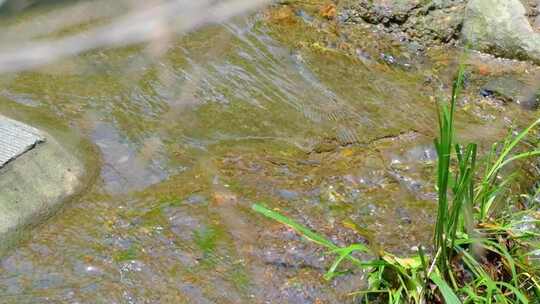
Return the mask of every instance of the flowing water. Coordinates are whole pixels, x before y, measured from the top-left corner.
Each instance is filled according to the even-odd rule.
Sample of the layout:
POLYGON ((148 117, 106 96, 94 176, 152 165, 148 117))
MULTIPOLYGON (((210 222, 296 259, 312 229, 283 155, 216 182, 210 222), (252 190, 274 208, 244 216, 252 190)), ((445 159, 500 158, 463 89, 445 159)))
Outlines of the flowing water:
MULTIPOLYGON (((454 68, 450 55, 439 55, 436 60, 415 59, 406 54, 391 55, 392 46, 369 45, 368 32, 364 48, 342 53, 338 43, 317 41, 328 28, 316 24, 305 11, 290 24, 263 12, 209 27, 168 42, 158 57, 145 46, 90 52, 35 71, 4 75, 0 78, 0 111, 34 124, 71 143, 87 142, 78 152, 87 162, 89 175, 95 176, 83 194, 67 204, 60 213, 33 230, 30 237, 0 260, 0 303, 350 303, 354 299, 346 295, 364 286, 362 273, 349 273, 329 283, 321 278, 331 259, 318 247, 302 241, 295 233, 250 212, 252 202, 262 202, 281 211, 341 244, 365 242, 397 252, 409 252, 416 245, 429 242, 435 207, 433 184, 435 153, 430 143, 436 131, 435 97, 447 93, 449 72, 454 68), (425 80, 436 77, 435 86, 425 80)), ((514 107, 464 105, 470 109, 460 117, 460 128, 475 126, 470 138, 494 139, 505 131, 507 117, 520 117, 524 121, 536 114, 514 107)), ((37 11, 7 22, 24 23, 42 13, 37 11)))

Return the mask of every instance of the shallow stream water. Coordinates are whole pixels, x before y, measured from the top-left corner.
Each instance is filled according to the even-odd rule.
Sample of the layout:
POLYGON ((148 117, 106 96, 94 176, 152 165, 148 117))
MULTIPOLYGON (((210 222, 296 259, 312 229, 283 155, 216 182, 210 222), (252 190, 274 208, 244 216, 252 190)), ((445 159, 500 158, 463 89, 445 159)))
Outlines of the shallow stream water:
MULTIPOLYGON (((283 212, 339 243, 366 242, 396 252, 411 252, 419 243, 429 243, 435 205, 432 181, 435 152, 431 145, 436 129, 435 98, 447 93, 449 77, 445 71, 454 69, 450 55, 423 61, 404 54, 391 55, 377 45, 344 54, 338 45, 324 41, 325 24, 316 24, 306 11, 294 17, 294 23, 272 18, 272 12, 262 12, 220 25, 213 25, 169 42, 158 57, 145 46, 91 52, 34 71, 0 76, 0 111, 39 126, 61 138, 69 132, 94 147, 77 152, 89 163, 88 173, 96 175, 83 194, 67 204, 61 212, 33 230, 30 237, 0 260, 0 303, 353 303, 347 294, 363 287, 362 273, 350 273, 329 283, 321 278, 331 259, 319 247, 304 242, 293 232, 250 212, 251 203, 262 202, 283 212), (425 85, 432 75, 439 75, 440 85, 425 85)), ((508 117, 525 121, 537 114, 513 106, 471 105, 460 117, 460 129, 474 128, 468 137, 489 141, 505 133, 508 117)), ((3 20, 8 24, 23 24, 46 12, 35 10, 16 18, 3 20)))

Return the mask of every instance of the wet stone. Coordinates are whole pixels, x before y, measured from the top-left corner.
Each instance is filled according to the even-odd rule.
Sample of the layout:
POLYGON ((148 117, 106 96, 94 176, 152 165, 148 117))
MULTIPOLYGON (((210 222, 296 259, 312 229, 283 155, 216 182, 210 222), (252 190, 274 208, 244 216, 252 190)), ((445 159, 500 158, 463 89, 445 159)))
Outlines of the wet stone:
POLYGON ((267 250, 262 254, 262 258, 265 263, 282 268, 295 268, 293 269, 308 267, 316 269, 324 269, 324 263, 323 265, 324 258, 321 258, 321 254, 314 249, 302 245, 296 246, 292 245, 285 248, 271 248, 267 250))
POLYGON ((312 290, 306 290, 306 288, 297 286, 298 287, 288 287, 283 290, 284 295, 287 303, 296 304, 298 304, 315 303, 316 299, 316 291, 312 290))
POLYGON ((396 207, 396 212, 397 216, 400 220, 402 224, 408 224, 406 225, 412 224, 412 220, 410 214, 406 209, 402 207, 398 207, 397 209, 396 207))
POLYGON ((282 190, 278 190, 277 193, 280 197, 286 200, 295 200, 299 198, 299 196, 300 196, 298 192, 284 189, 280 189, 282 190))
POLYGON ((186 198, 185 202, 188 204, 193 205, 199 205, 207 203, 207 199, 205 196, 197 194, 193 194, 186 198))
POLYGON ((89 294, 93 294, 93 293, 97 292, 99 287, 98 286, 96 283, 91 283, 93 284, 88 284, 88 285, 81 288, 80 291, 80 292, 89 294))
POLYGON ((196 256, 192 253, 186 251, 178 250, 174 253, 173 257, 179 261, 180 263, 186 267, 193 267, 197 265, 199 263, 196 256))
POLYGON ((7 91, 0 91, 0 96, 2 96, 6 98, 22 105, 32 107, 36 107, 41 106, 41 103, 33 98, 30 94, 17 94, 7 91))
POLYGON ((435 147, 432 145, 422 145, 413 148, 408 151, 407 150, 406 156, 409 161, 417 161, 426 163, 430 163, 436 161, 437 159, 437 153, 435 147))
POLYGON ((32 270, 34 266, 31 260, 19 255, 15 254, 13 255, 8 257, 2 260, 1 267, 7 271, 12 272, 17 272, 21 273, 28 272, 32 271, 32 270))
POLYGON ((132 240, 118 236, 109 236, 104 239, 104 244, 109 245, 122 250, 128 250, 134 243, 132 240))
POLYGON ((146 265, 142 262, 137 260, 133 260, 129 261, 123 262, 120 268, 122 272, 140 272, 144 270, 145 266, 146 265))
POLYGON ((74 272, 79 274, 83 276, 100 276, 104 273, 102 269, 96 266, 85 263, 81 261, 77 261, 74 267, 74 272))
POLYGON ((17 294, 22 293, 24 289, 22 283, 19 278, 15 277, 10 277, 12 278, 4 278, 2 279, 2 283, 0 283, 0 290, 5 290, 5 294, 17 294))
POLYGON ((190 284, 186 284, 186 285, 181 287, 182 292, 191 299, 191 303, 198 304, 209 304, 213 303, 213 302, 205 298, 203 293, 200 288, 194 285, 190 284))
POLYGON ((185 241, 189 241, 193 240, 193 231, 199 231, 206 227, 200 220, 191 216, 182 210, 177 209, 167 216, 171 225, 171 231, 176 235, 185 241))
POLYGON ((62 275, 58 273, 48 273, 46 274, 42 274, 40 278, 34 280, 33 284, 33 288, 38 289, 48 289, 61 287, 63 284, 64 280, 62 275))
POLYGON ((306 11, 302 10, 298 10, 297 15, 299 17, 305 22, 308 23, 312 23, 314 21, 314 17, 308 14, 306 11))
POLYGON ((489 81, 481 88, 480 95, 484 97, 492 97, 507 102, 514 102, 519 104, 526 108, 534 109, 538 107, 540 98, 540 90, 535 86, 529 85, 525 82, 510 76, 504 76, 495 78, 489 81))
POLYGON ((39 244, 31 244, 30 247, 33 251, 41 255, 45 255, 44 256, 51 254, 51 249, 47 246, 39 244))
POLYGON ((420 193, 423 187, 423 183, 410 176, 405 175, 397 171, 388 171, 389 175, 391 176, 399 183, 407 189, 413 193, 420 193))
POLYGON ((266 237, 270 238, 271 240, 262 252, 256 254, 267 264, 286 269, 296 269, 303 268, 324 269, 325 265, 325 259, 320 250, 312 244, 305 243, 294 231, 286 229, 288 230, 280 230, 276 235, 276 231, 269 232, 265 233, 266 237))

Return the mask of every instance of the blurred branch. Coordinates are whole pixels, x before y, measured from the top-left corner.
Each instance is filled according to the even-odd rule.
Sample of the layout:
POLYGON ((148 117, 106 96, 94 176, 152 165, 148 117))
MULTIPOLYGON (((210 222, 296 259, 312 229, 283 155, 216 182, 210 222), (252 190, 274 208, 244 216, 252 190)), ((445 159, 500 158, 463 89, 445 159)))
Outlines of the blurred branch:
MULTIPOLYGON (((6 48, 0 49, 0 73, 15 72, 34 68, 51 63, 55 61, 99 48, 119 47, 162 39, 166 39, 168 36, 182 34, 195 30, 203 25, 223 22, 232 17, 249 12, 260 7, 270 1, 266 0, 228 0, 224 1, 200 0, 171 0, 150 7, 146 6, 137 8, 133 12, 121 17, 116 18, 107 25, 102 26, 69 36, 55 39, 42 39, 38 41, 26 42, 19 42, 6 48)), ((62 23, 57 23, 42 32, 48 33, 59 28, 62 23)), ((67 24, 71 26, 75 23, 76 19, 66 18, 67 24)), ((39 29, 33 29, 32 37, 42 34, 39 29)), ((91 20, 101 16, 89 14, 86 20, 91 20)), ((0 43, 1 46, 7 43, 0 43)))

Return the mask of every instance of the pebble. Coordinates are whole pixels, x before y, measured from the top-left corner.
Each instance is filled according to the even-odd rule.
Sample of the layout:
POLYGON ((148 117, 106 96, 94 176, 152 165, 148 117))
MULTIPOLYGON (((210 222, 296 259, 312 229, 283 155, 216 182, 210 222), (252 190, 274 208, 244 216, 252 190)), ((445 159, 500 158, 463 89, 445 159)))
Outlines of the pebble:
POLYGON ((288 200, 295 200, 299 198, 299 193, 294 191, 284 189, 280 189, 279 191, 278 189, 278 195, 282 198, 288 200))
POLYGON ((203 204, 207 202, 207 198, 201 195, 197 194, 192 194, 194 195, 190 195, 185 201, 187 203, 191 205, 198 205, 203 204))

